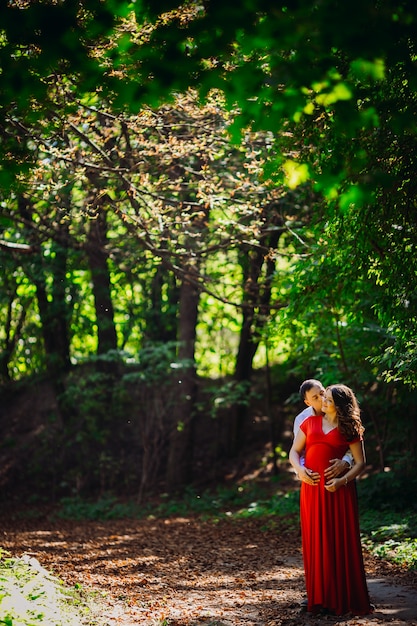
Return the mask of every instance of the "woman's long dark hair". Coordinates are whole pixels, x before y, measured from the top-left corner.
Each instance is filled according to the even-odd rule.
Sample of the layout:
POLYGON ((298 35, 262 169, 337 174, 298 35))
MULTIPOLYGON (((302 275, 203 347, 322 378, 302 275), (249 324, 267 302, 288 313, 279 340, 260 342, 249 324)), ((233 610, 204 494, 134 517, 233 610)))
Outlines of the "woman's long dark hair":
POLYGON ((336 410, 339 430, 346 440, 350 441, 361 436, 365 430, 361 421, 359 405, 355 395, 351 389, 345 385, 341 384, 336 384, 328 387, 332 395, 336 410))

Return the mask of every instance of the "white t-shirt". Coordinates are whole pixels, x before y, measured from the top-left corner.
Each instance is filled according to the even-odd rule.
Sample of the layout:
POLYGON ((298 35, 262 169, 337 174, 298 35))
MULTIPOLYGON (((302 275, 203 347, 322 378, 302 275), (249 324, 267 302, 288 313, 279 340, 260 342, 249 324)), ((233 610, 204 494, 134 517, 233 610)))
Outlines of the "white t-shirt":
MULTIPOLYGON (((302 423, 310 416, 314 414, 313 407, 307 407, 302 411, 295 417, 293 426, 294 438, 295 438, 299 430, 302 423)), ((351 467, 353 464, 353 458, 352 454, 349 449, 345 454, 342 459, 349 463, 351 467)), ((300 462, 303 466, 305 462, 304 455, 304 451, 300 456, 300 462)))
POLYGON ((297 415, 294 420, 293 430, 294 432, 294 437, 296 436, 301 425, 306 418, 314 414, 313 408, 311 407, 307 407, 297 415))

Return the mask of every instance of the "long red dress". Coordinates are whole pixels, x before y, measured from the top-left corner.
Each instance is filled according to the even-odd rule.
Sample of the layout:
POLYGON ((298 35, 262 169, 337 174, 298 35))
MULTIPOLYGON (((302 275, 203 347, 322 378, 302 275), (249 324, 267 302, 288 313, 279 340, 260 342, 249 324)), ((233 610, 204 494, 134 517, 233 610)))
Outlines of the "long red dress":
POLYGON ((306 436, 305 467, 321 473, 320 485, 312 486, 303 482, 301 486, 300 509, 303 555, 309 612, 317 613, 323 608, 339 616, 350 612, 356 615, 364 615, 371 613, 371 608, 365 575, 360 537, 356 482, 352 481, 335 492, 329 492, 325 489, 323 472, 329 465, 330 459, 342 458, 349 445, 336 427, 325 435, 322 428, 322 417, 313 415, 302 423, 301 428, 306 436))

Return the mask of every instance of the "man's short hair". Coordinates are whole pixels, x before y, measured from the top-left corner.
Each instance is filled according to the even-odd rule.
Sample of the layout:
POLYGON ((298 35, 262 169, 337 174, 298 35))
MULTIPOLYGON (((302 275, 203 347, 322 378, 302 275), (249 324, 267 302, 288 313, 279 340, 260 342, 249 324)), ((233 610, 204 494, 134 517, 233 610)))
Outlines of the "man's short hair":
POLYGON ((312 388, 316 386, 320 388, 324 388, 322 384, 319 380, 315 379, 307 379, 301 384, 299 392, 302 400, 305 400, 306 393, 312 388))

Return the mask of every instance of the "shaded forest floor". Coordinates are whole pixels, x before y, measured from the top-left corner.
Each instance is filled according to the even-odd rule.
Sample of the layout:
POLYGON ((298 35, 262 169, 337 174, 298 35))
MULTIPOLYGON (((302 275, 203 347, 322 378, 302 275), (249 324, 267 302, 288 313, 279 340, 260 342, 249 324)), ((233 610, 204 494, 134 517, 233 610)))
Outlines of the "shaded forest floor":
POLYGON ((86 588, 103 594, 98 615, 101 624, 128 626, 136 624, 154 626, 304 626, 323 623, 346 625, 417 624, 417 572, 408 572, 365 553, 366 568, 371 596, 377 611, 369 617, 316 618, 300 613, 299 604, 304 595, 304 583, 298 530, 278 517, 267 524, 265 519, 238 519, 207 520, 193 516, 158 519, 72 522, 54 519, 49 516, 35 520, 11 519, 2 513, 1 520, 1 546, 17 557, 25 553, 36 558, 45 567, 57 575, 69 586, 81 585, 86 588))

